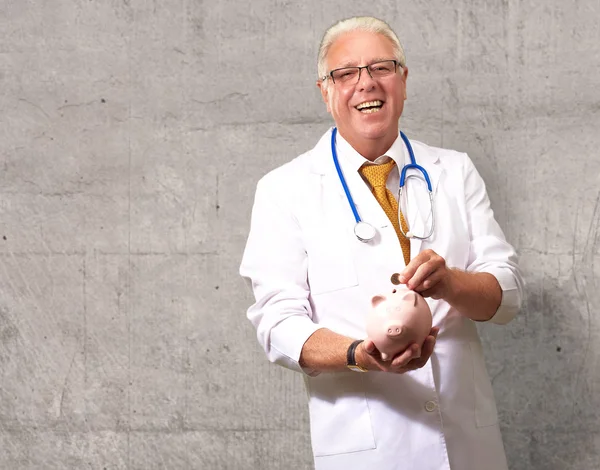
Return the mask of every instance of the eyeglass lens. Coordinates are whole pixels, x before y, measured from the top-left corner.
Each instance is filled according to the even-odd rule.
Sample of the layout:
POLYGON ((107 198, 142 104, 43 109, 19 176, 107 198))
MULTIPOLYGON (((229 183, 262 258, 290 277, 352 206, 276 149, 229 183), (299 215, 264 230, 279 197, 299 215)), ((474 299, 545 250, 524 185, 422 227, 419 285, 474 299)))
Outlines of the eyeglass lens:
POLYGON ((396 73, 396 61, 392 60, 387 60, 374 63, 367 66, 359 67, 347 67, 334 70, 331 72, 331 76, 334 82, 334 83, 351 84, 358 83, 362 69, 367 69, 372 78, 381 78, 396 73))

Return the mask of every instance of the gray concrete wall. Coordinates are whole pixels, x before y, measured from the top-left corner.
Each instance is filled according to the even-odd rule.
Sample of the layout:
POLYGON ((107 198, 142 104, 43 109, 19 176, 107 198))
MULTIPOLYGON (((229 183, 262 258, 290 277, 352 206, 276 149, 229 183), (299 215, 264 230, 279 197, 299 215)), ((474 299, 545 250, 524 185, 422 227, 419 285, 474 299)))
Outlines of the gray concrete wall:
POLYGON ((331 123, 314 85, 316 48, 323 30, 340 17, 369 13, 387 19, 405 42, 409 67, 409 99, 402 122, 408 136, 469 152, 486 181, 497 217, 519 252, 529 291, 523 313, 507 327, 483 326, 482 331, 511 470, 587 470, 600 468, 600 250, 599 246, 600 191, 600 31, 598 2, 552 0, 351 2, 339 0, 309 2, 154 0, 1 0, 0 11, 0 469, 311 469, 305 393, 299 376, 266 363, 244 314, 252 298, 236 273, 247 233, 255 184, 261 175, 311 147, 331 123))

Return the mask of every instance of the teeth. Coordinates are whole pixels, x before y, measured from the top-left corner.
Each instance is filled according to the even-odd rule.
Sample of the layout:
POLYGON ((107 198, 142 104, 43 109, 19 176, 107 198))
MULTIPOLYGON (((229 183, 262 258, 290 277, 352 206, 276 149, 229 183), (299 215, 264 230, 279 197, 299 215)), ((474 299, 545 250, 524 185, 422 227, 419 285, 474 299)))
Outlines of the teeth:
POLYGON ((383 102, 379 100, 376 100, 372 101, 366 102, 359 104, 360 105, 356 106, 356 109, 360 110, 366 107, 369 107, 382 106, 383 102))
POLYGON ((368 114, 379 112, 381 108, 370 108, 368 109, 363 109, 359 111, 364 114, 370 113, 368 114))

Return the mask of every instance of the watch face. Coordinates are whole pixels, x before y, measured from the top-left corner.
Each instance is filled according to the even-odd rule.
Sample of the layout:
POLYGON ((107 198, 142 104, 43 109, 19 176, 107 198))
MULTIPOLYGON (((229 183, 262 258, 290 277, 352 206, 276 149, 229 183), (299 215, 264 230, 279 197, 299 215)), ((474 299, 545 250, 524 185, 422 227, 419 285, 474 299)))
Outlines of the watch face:
POLYGON ((367 372, 367 370, 357 365, 348 365, 347 367, 351 370, 357 372, 367 372))

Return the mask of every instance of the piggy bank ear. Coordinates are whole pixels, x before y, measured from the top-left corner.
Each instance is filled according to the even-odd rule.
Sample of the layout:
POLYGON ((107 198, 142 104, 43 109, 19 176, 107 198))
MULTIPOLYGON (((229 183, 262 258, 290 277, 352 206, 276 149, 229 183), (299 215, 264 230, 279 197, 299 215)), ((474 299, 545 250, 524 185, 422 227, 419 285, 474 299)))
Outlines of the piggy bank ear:
POLYGON ((375 307, 381 303, 382 302, 386 300, 386 297, 381 295, 377 295, 372 298, 372 306, 375 307))
POLYGON ((413 307, 416 307, 417 303, 417 294, 411 290, 404 295, 403 300, 411 303, 413 307))

